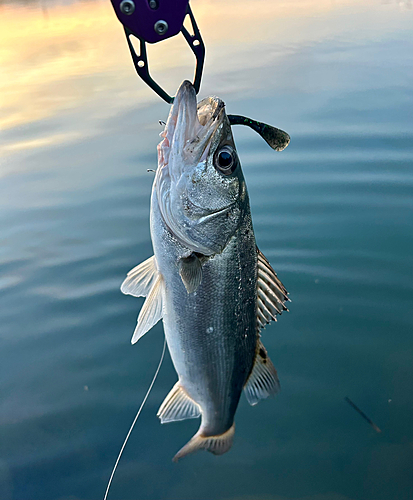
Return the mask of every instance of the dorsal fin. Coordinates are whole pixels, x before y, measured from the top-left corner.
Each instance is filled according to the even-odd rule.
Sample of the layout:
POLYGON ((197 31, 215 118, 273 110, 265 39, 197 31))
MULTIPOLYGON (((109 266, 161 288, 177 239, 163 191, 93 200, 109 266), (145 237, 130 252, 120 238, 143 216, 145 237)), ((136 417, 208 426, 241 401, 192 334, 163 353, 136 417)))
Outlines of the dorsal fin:
POLYGON ((267 354, 267 352, 260 340, 258 340, 257 347, 257 353, 252 371, 244 387, 245 394, 250 405, 256 405, 260 400, 276 394, 280 389, 279 379, 275 368, 267 354))
POLYGON ((175 421, 179 421, 187 419, 200 417, 201 413, 198 404, 193 401, 184 390, 178 381, 174 386, 163 402, 158 411, 157 415, 160 419, 161 423, 165 423, 175 421))
POLYGON ((275 272, 261 251, 257 247, 258 255, 258 272, 257 295, 258 306, 257 313, 257 317, 258 331, 272 320, 276 321, 276 315, 281 314, 284 310, 288 310, 284 303, 291 300, 288 297, 288 293, 275 272))

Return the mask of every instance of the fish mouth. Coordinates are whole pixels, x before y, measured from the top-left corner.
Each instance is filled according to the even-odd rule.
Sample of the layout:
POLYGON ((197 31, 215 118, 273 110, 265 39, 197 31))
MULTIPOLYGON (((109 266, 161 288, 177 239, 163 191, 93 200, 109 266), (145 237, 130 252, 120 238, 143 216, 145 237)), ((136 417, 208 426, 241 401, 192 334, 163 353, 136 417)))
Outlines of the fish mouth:
POLYGON ((216 97, 208 97, 197 103, 195 89, 189 81, 184 81, 179 88, 175 97, 164 131, 160 134, 163 139, 158 146, 158 166, 153 187, 163 221, 175 237, 183 246, 207 256, 222 250, 222 245, 212 240, 201 228, 209 223, 222 212, 229 211, 227 206, 217 211, 195 205, 188 195, 187 188, 191 174, 196 166, 207 158, 215 133, 226 118, 224 102, 216 97))
MULTIPOLYGON (((224 119, 225 113, 223 112, 225 105, 222 100, 214 96, 205 98, 197 105, 196 92, 191 82, 184 80, 178 90, 164 130, 160 135, 163 139, 158 147, 158 166, 163 167, 171 163, 172 157, 179 158, 185 163, 197 163, 204 160, 208 152, 212 137, 218 127, 224 119)), ((181 175, 181 171, 174 166, 173 170, 179 170, 174 174, 181 175)), ((174 177, 173 172, 169 172, 174 177)))

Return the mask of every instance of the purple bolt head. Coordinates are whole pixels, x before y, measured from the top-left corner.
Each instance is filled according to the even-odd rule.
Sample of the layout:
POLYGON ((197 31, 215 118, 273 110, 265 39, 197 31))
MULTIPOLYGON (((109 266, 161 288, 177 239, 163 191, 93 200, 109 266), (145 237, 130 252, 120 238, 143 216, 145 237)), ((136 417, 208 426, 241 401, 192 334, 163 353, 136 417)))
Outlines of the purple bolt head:
POLYGON ((155 43, 171 37, 177 34, 181 31, 186 13, 189 0, 111 0, 113 6, 119 21, 135 35, 149 43, 155 43), (151 8, 149 4, 155 4, 158 8, 151 8))

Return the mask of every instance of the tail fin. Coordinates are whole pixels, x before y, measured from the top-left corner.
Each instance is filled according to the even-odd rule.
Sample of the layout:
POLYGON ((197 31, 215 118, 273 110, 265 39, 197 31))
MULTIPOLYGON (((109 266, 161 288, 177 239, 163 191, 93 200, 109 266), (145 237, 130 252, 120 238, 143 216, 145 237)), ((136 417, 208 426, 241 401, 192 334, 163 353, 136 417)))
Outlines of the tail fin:
POLYGON ((226 453, 232 446, 235 429, 235 423, 227 431, 220 435, 214 436, 203 436, 199 430, 193 437, 175 456, 172 460, 175 462, 187 455, 188 455, 202 449, 206 450, 216 455, 220 455, 226 453))

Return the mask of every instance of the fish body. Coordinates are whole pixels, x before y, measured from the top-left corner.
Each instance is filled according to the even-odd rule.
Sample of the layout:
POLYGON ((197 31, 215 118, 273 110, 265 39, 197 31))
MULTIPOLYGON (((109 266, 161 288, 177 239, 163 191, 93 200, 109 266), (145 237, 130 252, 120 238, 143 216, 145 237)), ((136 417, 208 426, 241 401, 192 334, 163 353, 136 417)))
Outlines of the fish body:
POLYGON ((167 343, 179 379, 157 412, 162 423, 201 416, 201 424, 197 434, 175 455, 176 460, 201 448, 216 454, 223 454, 231 447, 234 433, 234 417, 243 388, 251 405, 277 392, 279 387, 277 373, 260 341, 259 330, 285 308, 287 293, 266 259, 257 249, 252 223, 247 190, 224 105, 219 98, 206 98, 197 105, 195 92, 190 82, 183 82, 177 94, 158 148, 158 165, 152 191, 150 224, 154 256, 132 270, 122 285, 122 292, 147 298, 140 314, 132 342, 136 341, 162 317, 167 343))
MULTIPOLYGON (((197 403, 202 410, 201 432, 203 436, 214 436, 223 434, 232 427, 236 408, 244 385, 252 369, 256 347, 256 308, 255 297, 257 252, 249 216, 235 232, 221 253, 211 256, 202 266, 202 280, 195 292, 188 293, 177 270, 177 263, 189 251, 177 241, 170 243, 170 233, 161 218, 152 217, 152 230, 155 256, 165 284, 165 308, 163 319, 166 338, 176 371, 179 375, 179 383, 191 399, 197 403)), ((157 215, 156 194, 153 199, 153 214, 157 215)))

